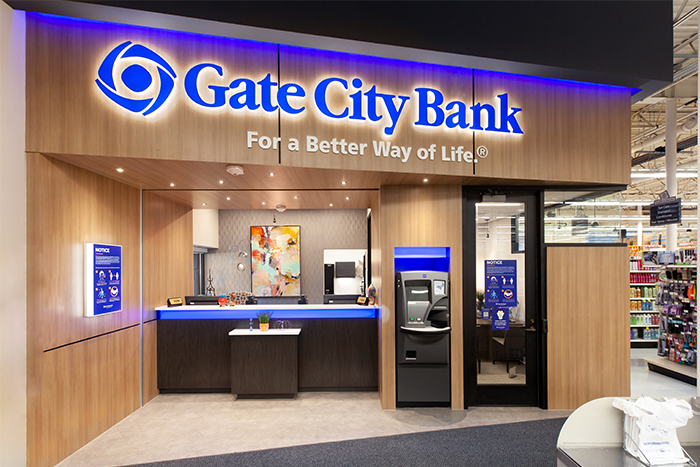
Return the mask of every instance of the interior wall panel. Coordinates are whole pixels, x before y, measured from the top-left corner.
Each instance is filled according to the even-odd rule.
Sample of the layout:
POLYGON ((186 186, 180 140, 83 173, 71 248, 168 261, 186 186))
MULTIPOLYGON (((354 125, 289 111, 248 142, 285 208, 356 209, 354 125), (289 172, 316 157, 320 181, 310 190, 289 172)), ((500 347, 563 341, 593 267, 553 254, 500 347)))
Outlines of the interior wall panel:
POLYGON ((38 154, 27 154, 27 180, 28 297, 28 328, 33 342, 42 351, 139 323, 140 317, 140 251, 139 190, 66 163, 38 154), (88 318, 84 317, 83 245, 86 241, 122 245, 122 312, 88 318))
POLYGON ((627 248, 617 247, 548 247, 547 252, 547 313, 549 331, 547 335, 548 409, 575 409, 584 403, 597 398, 612 396, 626 397, 630 395, 629 296, 629 261, 627 248))
POLYGON ((143 376, 144 380, 143 397, 145 404, 158 394, 157 383, 156 348, 157 332, 155 307, 164 306, 168 297, 184 297, 193 293, 193 246, 192 211, 190 207, 184 206, 165 199, 153 193, 143 192, 143 251, 144 259, 143 266, 144 288, 144 361, 143 376))
POLYGON ((428 187, 402 186, 383 186, 380 191, 380 212, 381 276, 383 285, 381 299, 380 361, 381 371, 381 402, 384 409, 396 409, 395 329, 394 254, 394 248, 398 246, 430 246, 449 247, 451 258, 450 269, 451 291, 451 393, 453 409, 464 409, 463 365, 462 296, 462 202, 461 187, 438 186, 428 187))
POLYGON ((139 223, 139 192, 135 189, 93 173, 39 154, 27 154, 27 421, 27 451, 29 466, 53 466, 136 409, 140 401, 140 359, 139 340, 140 299, 139 272, 140 254, 139 223), (83 245, 86 241, 123 245, 122 312, 89 318, 83 316, 83 245))

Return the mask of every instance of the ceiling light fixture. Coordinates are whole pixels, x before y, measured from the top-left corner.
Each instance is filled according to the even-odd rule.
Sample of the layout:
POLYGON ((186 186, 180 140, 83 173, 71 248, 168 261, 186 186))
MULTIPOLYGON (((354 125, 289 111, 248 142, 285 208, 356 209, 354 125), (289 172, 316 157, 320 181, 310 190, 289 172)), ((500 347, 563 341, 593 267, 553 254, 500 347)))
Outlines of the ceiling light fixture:
POLYGON ((344 199, 348 200, 351 198, 347 197, 344 199))
POLYGON ((206 203, 202 203, 202 206, 206 206, 207 204, 206 203))
POLYGON ((262 204, 263 205, 267 204, 263 201, 262 204))
POLYGON ((294 199, 298 199, 298 195, 297 197, 295 194, 294 199))
POLYGON ((173 187, 176 185, 174 183, 170 183, 170 186, 173 187))
POLYGON ((424 178, 423 181, 424 182, 428 182, 428 178, 424 178))
POLYGON ((124 172, 124 169, 122 168, 117 168, 116 171, 120 173, 124 172))
POLYGON ((230 174, 234 176, 244 175, 244 171, 243 167, 236 165, 229 165, 226 167, 226 171, 230 174))
POLYGON ((231 198, 230 197, 226 197, 226 200, 230 200, 231 198))
POLYGON ((224 184, 224 180, 219 180, 219 184, 224 184))
POLYGON ((281 213, 282 212, 286 211, 286 206, 281 204, 278 204, 275 209, 276 209, 276 211, 281 213))
POLYGON ((342 185, 346 185, 347 182, 344 180, 342 181, 341 182, 342 185))
POLYGON ((273 177, 271 176, 275 176, 275 173, 274 172, 270 172, 269 175, 269 176, 273 177))
POLYGON ((333 206, 332 202, 331 204, 329 204, 330 207, 334 207, 333 206))

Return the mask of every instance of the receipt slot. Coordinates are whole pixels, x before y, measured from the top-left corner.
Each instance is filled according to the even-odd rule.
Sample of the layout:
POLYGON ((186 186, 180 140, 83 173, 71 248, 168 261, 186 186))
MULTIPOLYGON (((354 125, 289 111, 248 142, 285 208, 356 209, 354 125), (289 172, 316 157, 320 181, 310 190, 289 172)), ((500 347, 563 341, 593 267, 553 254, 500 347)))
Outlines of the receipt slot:
POLYGON ((449 278, 447 272, 425 271, 407 271, 396 274, 396 319, 397 407, 418 406, 450 406, 450 315, 449 278))

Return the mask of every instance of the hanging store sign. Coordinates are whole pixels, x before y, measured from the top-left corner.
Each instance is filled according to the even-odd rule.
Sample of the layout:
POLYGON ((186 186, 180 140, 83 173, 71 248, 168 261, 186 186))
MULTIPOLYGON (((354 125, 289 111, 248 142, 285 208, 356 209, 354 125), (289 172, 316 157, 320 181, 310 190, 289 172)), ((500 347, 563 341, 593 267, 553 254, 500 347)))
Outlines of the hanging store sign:
POLYGON ((654 201, 654 203, 649 206, 650 212, 650 226, 654 226, 674 224, 679 224, 682 222, 681 199, 674 197, 665 197, 654 201))

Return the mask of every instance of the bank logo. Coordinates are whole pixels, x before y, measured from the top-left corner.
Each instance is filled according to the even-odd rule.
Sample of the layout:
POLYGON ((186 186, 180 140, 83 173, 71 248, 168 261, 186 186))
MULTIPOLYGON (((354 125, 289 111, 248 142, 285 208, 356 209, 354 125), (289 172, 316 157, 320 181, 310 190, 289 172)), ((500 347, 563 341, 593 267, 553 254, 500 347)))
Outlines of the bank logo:
POLYGON ((132 112, 147 116, 154 112, 164 104, 174 89, 174 81, 177 77, 171 66, 160 56, 145 46, 126 41, 109 52, 99 67, 96 83, 100 90, 111 100, 120 106, 132 112), (158 84, 154 83, 154 78, 149 70, 138 62, 150 62, 156 65, 158 73, 158 84), (115 84, 115 74, 119 75, 117 80, 119 84, 115 84), (131 63, 124 68, 121 62, 131 63), (145 92, 150 97, 142 97, 145 92))

